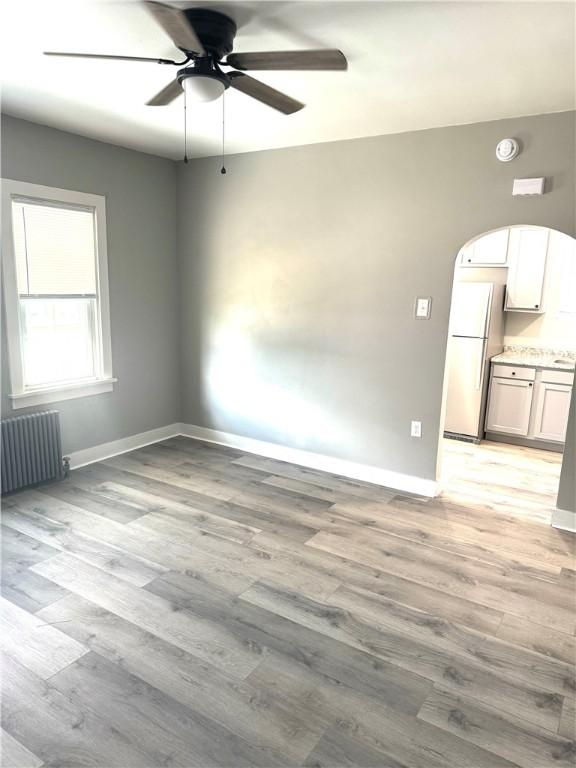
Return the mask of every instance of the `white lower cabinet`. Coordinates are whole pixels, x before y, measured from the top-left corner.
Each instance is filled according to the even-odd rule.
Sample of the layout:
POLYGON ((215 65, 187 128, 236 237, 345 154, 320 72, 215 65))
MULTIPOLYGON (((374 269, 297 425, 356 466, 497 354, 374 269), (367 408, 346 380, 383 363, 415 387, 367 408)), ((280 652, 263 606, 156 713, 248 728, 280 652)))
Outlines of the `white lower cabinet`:
POLYGON ((485 430, 493 432, 501 432, 521 436, 528 436, 533 393, 533 382, 515 379, 501 378, 493 376, 491 380, 489 405, 485 430))
POLYGON ((532 436, 537 439, 559 442, 565 441, 572 388, 568 385, 543 382, 539 382, 534 407, 534 417, 532 427, 532 436))
POLYGON ((485 427, 487 432, 494 432, 523 437, 530 439, 561 443, 565 440, 574 374, 573 373, 494 364, 492 367, 486 423, 485 427))

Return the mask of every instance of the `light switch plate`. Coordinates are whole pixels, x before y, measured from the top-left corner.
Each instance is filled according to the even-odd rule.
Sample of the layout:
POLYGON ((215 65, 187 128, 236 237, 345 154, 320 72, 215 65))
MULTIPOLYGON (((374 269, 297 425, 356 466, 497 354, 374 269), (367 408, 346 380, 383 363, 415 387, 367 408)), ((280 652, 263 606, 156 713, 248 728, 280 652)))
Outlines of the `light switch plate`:
POLYGON ((431 315, 431 303, 432 301, 431 297, 417 297, 415 304, 415 315, 416 319, 429 319, 431 315))
POLYGON ((417 421, 413 420, 411 423, 411 437, 421 438, 422 434, 422 426, 421 421, 417 421))

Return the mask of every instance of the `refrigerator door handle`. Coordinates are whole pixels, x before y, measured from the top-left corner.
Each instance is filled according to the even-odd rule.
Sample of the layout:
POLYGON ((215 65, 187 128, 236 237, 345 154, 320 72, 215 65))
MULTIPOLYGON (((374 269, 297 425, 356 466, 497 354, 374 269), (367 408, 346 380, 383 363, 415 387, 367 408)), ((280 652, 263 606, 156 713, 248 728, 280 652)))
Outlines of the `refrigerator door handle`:
POLYGON ((476 390, 481 390, 484 376, 485 363, 486 357, 486 341, 484 341, 482 348, 482 358, 480 366, 478 372, 478 377, 476 385, 476 390))

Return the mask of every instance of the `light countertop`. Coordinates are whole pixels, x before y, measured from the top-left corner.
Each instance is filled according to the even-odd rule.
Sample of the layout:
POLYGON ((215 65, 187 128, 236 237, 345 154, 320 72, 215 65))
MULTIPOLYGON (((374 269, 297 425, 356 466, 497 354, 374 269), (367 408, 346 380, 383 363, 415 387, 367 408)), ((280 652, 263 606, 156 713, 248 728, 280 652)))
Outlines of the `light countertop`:
POLYGON ((495 363, 538 368, 554 369, 568 371, 574 371, 576 366, 576 353, 557 352, 546 350, 541 350, 527 349, 525 350, 506 350, 502 353, 491 358, 491 362, 495 363))

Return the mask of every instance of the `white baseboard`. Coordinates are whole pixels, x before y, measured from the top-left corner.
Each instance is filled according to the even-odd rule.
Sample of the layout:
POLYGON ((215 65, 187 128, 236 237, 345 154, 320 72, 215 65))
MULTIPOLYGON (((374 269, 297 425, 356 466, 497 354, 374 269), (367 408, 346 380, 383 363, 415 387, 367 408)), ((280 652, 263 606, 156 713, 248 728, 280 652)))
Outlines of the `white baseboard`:
POLYGON ((118 455, 141 447, 177 436, 181 434, 181 424, 175 423, 169 425, 130 436, 68 454, 70 461, 70 468, 74 469, 118 455))
POLYGON ((404 492, 430 497, 436 496, 439 489, 438 484, 432 480, 328 456, 220 431, 181 423, 181 435, 191 438, 219 444, 247 452, 335 474, 404 492))
POLYGON ((556 508, 552 515, 552 526, 558 529, 574 533, 576 533, 576 512, 556 508))
POLYGON ((243 451, 358 480, 404 492, 429 497, 437 495, 439 491, 439 484, 432 480, 328 456, 229 433, 187 424, 176 423, 75 452, 69 454, 70 468, 75 469, 179 435, 231 447, 243 451))

